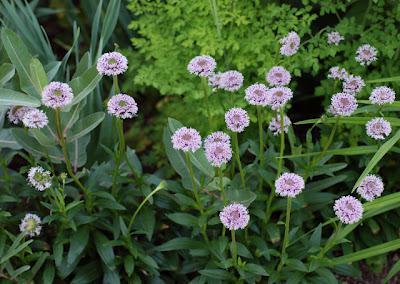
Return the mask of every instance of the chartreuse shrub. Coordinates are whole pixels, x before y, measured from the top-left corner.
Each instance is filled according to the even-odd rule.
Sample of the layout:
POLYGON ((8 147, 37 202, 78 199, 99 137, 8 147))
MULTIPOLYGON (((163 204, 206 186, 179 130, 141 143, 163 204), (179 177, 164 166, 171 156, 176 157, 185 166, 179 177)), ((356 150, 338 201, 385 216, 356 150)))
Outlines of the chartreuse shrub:
MULTIPOLYGON (((371 42, 355 41, 339 31, 321 32, 308 42, 303 37, 309 27, 300 26, 310 18, 311 7, 293 8, 288 5, 263 5, 257 2, 254 12, 265 6, 289 24, 281 32, 269 31, 269 66, 262 70, 263 76, 256 79, 248 74, 258 73, 250 57, 239 71, 225 63, 235 59, 227 53, 222 54, 215 51, 180 59, 179 74, 188 79, 179 87, 180 80, 166 88, 186 88, 187 100, 181 102, 183 108, 194 108, 190 105, 196 100, 203 106, 182 122, 170 117, 162 133, 165 152, 176 176, 166 179, 166 169, 157 169, 155 173, 145 173, 135 152, 125 142, 124 121, 135 119, 143 108, 119 84, 131 62, 117 50, 104 50, 113 30, 119 1, 110 1, 100 36, 82 56, 76 51, 76 65, 70 65, 68 59, 74 48, 60 61, 42 54, 49 62, 37 58, 28 44, 9 28, 1 28, 2 51, 0 81, 1 131, 0 276, 4 282, 139 283, 143 282, 192 283, 338 283, 337 275, 361 277, 357 263, 400 249, 399 229, 396 220, 400 196, 384 172, 384 156, 398 152, 396 145, 400 139, 399 120, 396 115, 400 109, 393 86, 399 77, 367 79, 352 70, 353 65, 364 71, 379 65, 381 60, 388 60, 384 52, 371 42), (357 47, 347 50, 350 65, 330 66, 328 77, 332 90, 329 94, 329 106, 321 117, 292 122, 291 102, 298 96, 293 78, 301 74, 300 70, 319 63, 306 60, 315 39, 319 45, 335 50, 350 42, 357 47), (294 130, 298 125, 309 126, 305 141, 296 136, 294 130), (346 134, 351 126, 359 126, 361 138, 351 140, 346 134), (194 119, 203 125, 201 132, 191 127, 189 122, 194 119), (298 25, 305 30, 299 33, 290 29, 298 25), (381 216, 394 217, 381 223, 381 216), (323 132, 320 138, 315 133, 319 127, 323 132)), ((246 12, 244 4, 210 1, 213 17, 204 17, 216 27, 216 40, 233 44, 240 42, 240 33, 226 42, 224 28, 227 18, 220 16, 222 3, 234 16, 237 6, 246 12)), ((180 13, 178 7, 205 8, 204 2, 173 3, 149 2, 136 12, 160 8, 158 12, 180 13)), ((102 10, 100 3, 92 35, 97 38, 102 10)), ((158 69, 159 74, 172 77, 177 74, 171 69, 158 69)), ((400 270, 397 262, 386 277, 386 282, 400 270)), ((164 50, 165 61, 171 59, 175 53, 164 50)), ((332 6, 322 5, 321 10, 336 11, 332 6)), ((186 26, 175 19, 169 25, 186 26)), ((152 17, 148 24, 152 28, 155 21, 152 17)))

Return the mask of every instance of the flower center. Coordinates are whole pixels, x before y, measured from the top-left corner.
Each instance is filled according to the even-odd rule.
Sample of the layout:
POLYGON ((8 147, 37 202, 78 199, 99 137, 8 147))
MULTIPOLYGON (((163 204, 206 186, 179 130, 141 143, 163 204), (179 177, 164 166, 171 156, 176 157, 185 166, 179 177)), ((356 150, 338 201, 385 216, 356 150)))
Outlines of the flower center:
POLYGON ((58 89, 54 91, 53 94, 54 96, 58 97, 62 96, 62 94, 61 90, 58 89))
POLYGON ((117 63, 117 62, 115 58, 111 58, 108 60, 108 64, 111 65, 113 65, 117 63))
POLYGON ((277 91, 276 93, 275 91, 275 96, 280 97, 284 96, 283 95, 283 92, 281 91, 277 91))
POLYGON ((349 105, 349 100, 346 98, 342 98, 341 97, 340 102, 343 106, 345 106, 349 105))
POLYGON ((238 114, 234 114, 236 115, 233 115, 233 120, 235 120, 237 122, 241 121, 240 120, 240 116, 238 114))
POLYGON ((223 148, 221 147, 216 147, 215 152, 217 154, 222 154, 223 152, 223 148))
POLYGON ((191 139, 191 135, 189 134, 184 134, 182 137, 182 139, 186 141, 190 141, 191 139))
POLYGON ((36 226, 37 225, 35 220, 31 219, 29 219, 26 224, 27 224, 26 229, 27 231, 32 232, 35 230, 36 226))
POLYGON ((240 218, 240 212, 237 210, 235 210, 231 212, 230 217, 233 219, 238 220, 236 219, 240 218))
POLYGON ((279 72, 274 75, 277 76, 275 77, 282 78, 283 74, 282 76, 282 73, 279 73, 279 72))
POLYGON ((121 101, 118 102, 118 105, 121 107, 123 107, 127 105, 127 103, 126 102, 121 100, 121 101))
POLYGON ((383 127, 381 123, 377 123, 373 125, 373 129, 378 132, 382 131, 383 127))
POLYGON ((263 94, 263 92, 261 90, 257 89, 254 91, 254 94, 257 96, 262 96, 263 94))
POLYGON ((199 60, 198 63, 199 66, 204 67, 207 63, 207 61, 205 60, 199 60))

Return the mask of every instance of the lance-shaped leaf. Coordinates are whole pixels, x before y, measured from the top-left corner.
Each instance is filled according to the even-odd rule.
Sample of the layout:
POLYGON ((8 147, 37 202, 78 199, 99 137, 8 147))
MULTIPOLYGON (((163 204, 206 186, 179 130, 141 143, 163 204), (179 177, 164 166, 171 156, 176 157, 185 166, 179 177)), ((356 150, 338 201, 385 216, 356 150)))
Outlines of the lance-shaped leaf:
POLYGON ((48 83, 48 78, 43 66, 37 58, 33 58, 30 63, 30 74, 35 88, 38 93, 41 94, 44 88, 48 83))
POLYGON ((74 97, 72 102, 71 105, 77 104, 93 91, 100 81, 102 77, 98 72, 95 65, 89 69, 85 71, 82 75, 72 80, 69 84, 73 90, 74 93, 74 97))
POLYGON ((105 112, 96 112, 85 117, 78 121, 77 122, 71 129, 67 137, 67 142, 73 141, 80 138, 89 133, 99 125, 103 120, 105 116, 105 112))
POLYGON ((0 66, 0 86, 2 86, 12 79, 15 74, 15 69, 13 65, 9 63, 5 63, 0 66))
POLYGON ((41 104, 40 100, 34 97, 26 95, 26 94, 12 90, 3 88, 0 88, 0 105, 7 106, 22 106, 39 107, 41 104))

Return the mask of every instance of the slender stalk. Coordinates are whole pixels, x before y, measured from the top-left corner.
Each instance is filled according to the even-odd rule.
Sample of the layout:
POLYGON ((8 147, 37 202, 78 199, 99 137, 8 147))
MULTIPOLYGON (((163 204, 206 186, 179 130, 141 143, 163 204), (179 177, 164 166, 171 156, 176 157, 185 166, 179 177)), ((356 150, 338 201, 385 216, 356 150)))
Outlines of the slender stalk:
POLYGON ((125 157, 125 151, 126 147, 125 144, 125 140, 123 130, 123 121, 122 119, 116 118, 116 122, 119 140, 119 148, 117 153, 116 154, 115 165, 114 169, 113 178, 112 192, 113 196, 116 196, 118 187, 117 186, 117 178, 119 174, 119 170, 122 159, 125 157))
MULTIPOLYGON (((282 171, 283 163, 283 159, 285 144, 284 120, 284 111, 283 106, 280 110, 280 125, 281 129, 280 134, 280 155, 278 161, 277 173, 276 178, 277 178, 281 175, 282 171)), ((275 195, 275 188, 273 187, 267 201, 266 214, 266 222, 267 224, 269 220, 272 213, 271 208, 272 202, 275 195)))
POLYGON ((202 77, 201 80, 204 96, 205 107, 206 109, 207 114, 208 124, 209 129, 212 129, 212 122, 210 110, 209 99, 209 87, 207 81, 208 80, 204 77, 202 77))
POLYGON ((236 267, 238 262, 237 255, 237 245, 235 235, 235 230, 233 229, 231 230, 232 246, 232 257, 234 262, 234 266, 236 267))
POLYGON ((120 90, 118 82, 118 78, 115 74, 113 77, 113 85, 114 93, 115 95, 121 92, 120 91, 120 90))
POLYGON ((189 154, 187 151, 185 154, 186 162, 189 170, 190 178, 191 176, 192 187, 195 199, 197 203, 198 208, 200 211, 202 215, 204 211, 199 196, 195 180, 194 175, 193 169, 189 154))
POLYGON ((323 258, 325 254, 326 253, 334 246, 337 239, 338 235, 341 230, 342 226, 342 224, 340 221, 338 225, 336 228, 335 232, 328 240, 323 248, 320 252, 318 256, 318 258, 323 258))
POLYGON ((241 179, 242 186, 245 190, 246 188, 245 179, 245 175, 243 170, 242 167, 240 159, 240 153, 238 140, 237 133, 235 132, 233 132, 233 136, 232 138, 234 146, 234 149, 236 161, 238 165, 240 175, 241 179))
POLYGON ((217 5, 216 0, 210 0, 211 11, 214 19, 214 23, 216 27, 217 33, 218 38, 221 38, 221 25, 218 14, 218 9, 217 5))
MULTIPOLYGON (((262 170, 264 165, 264 145, 263 132, 263 128, 262 124, 263 124, 262 114, 262 110, 260 106, 257 106, 257 116, 259 131, 259 158, 260 170, 262 170)), ((260 177, 259 186, 259 190, 261 191, 263 187, 263 179, 261 175, 260 177)))
POLYGON ((287 208, 285 224, 285 229, 284 238, 282 246, 280 262, 278 266, 278 272, 280 272, 281 271, 283 266, 285 263, 285 256, 287 245, 288 247, 289 238, 290 220, 291 214, 292 198, 288 197, 287 200, 287 208))
POLYGON ((225 206, 226 204, 226 196, 224 188, 223 177, 222 169, 220 167, 218 168, 217 169, 219 177, 221 193, 224 204, 225 206))

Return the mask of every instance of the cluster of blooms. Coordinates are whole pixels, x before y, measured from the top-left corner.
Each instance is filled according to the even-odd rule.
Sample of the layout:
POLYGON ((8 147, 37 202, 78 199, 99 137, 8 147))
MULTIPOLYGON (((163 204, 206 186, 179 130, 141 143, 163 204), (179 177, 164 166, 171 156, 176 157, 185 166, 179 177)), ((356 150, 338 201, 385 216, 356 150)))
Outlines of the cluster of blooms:
POLYGON ((179 150, 186 152, 190 151, 193 152, 197 151, 201 146, 201 137, 198 131, 192 128, 182 127, 175 131, 172 136, 171 139, 172 144, 174 149, 179 150))
POLYGON ((361 197, 368 201, 372 201, 373 200, 381 195, 384 189, 384 185, 382 180, 380 176, 374 175, 367 175, 360 184, 358 188, 357 189, 357 193, 361 195, 361 197))
POLYGON ((333 31, 327 34, 327 43, 330 45, 339 45, 340 41, 344 40, 344 38, 340 33, 336 31, 333 31))
POLYGON ((365 85, 365 83, 363 79, 359 76, 349 75, 344 79, 343 84, 343 91, 346 93, 353 95, 355 95, 359 93, 365 85))
POLYGON ((8 112, 8 120, 14 124, 18 124, 23 121, 22 120, 25 114, 31 110, 35 109, 31 107, 19 106, 12 106, 8 112))
POLYGON ((104 54, 98 59, 97 64, 97 70, 99 74, 107 76, 115 76, 125 73, 128 68, 128 62, 127 58, 120 53, 118 52, 110 52, 104 54))
POLYGON ((352 196, 343 196, 335 201, 334 206, 334 210, 336 215, 342 223, 347 224, 352 224, 357 222, 361 220, 363 213, 363 207, 361 202, 354 197, 352 196))
POLYGON ((280 66, 275 66, 270 69, 266 75, 266 81, 272 86, 285 86, 289 84, 291 80, 291 76, 290 74, 284 67, 280 66))
POLYGON ((394 102, 395 100, 395 94, 394 90, 388 87, 384 86, 381 86, 374 88, 370 95, 369 99, 372 104, 382 105, 386 104, 390 104, 394 102))
POLYGON ((348 75, 347 71, 343 68, 341 68, 337 66, 333 67, 332 66, 329 70, 328 78, 343 80, 348 76, 348 75))
POLYGON ((243 205, 239 203, 233 203, 223 208, 219 215, 221 223, 228 229, 230 230, 234 230, 243 229, 247 226, 250 219, 249 213, 246 207, 243 205))
POLYGON ((297 53, 298 50, 300 46, 300 39, 299 35, 295 32, 291 31, 293 32, 289 32, 284 38, 283 37, 280 41, 281 44, 280 53, 285 56, 291 56, 297 53))
POLYGON ((244 109, 238 108, 231 108, 230 110, 225 113, 225 121, 228 129, 232 131, 233 132, 239 132, 237 133, 243 132, 246 127, 248 127, 250 122, 249 117, 247 113, 244 109))
POLYGON ((35 108, 29 111, 23 116, 22 121, 25 127, 32 128, 41 128, 45 127, 48 123, 48 119, 46 114, 41 110, 35 108))
POLYGON ((267 96, 267 105, 269 105, 273 110, 277 110, 284 106, 288 101, 292 99, 293 95, 293 93, 291 89, 287 87, 275 87, 268 89, 267 96))
POLYGON ((29 213, 25 215, 25 216, 21 221, 21 222, 19 226, 20 231, 26 236, 33 237, 35 236, 39 236, 42 228, 41 224, 41 220, 40 217, 34 214, 29 213))
POLYGON ((232 151, 231 147, 230 138, 225 132, 217 131, 207 136, 204 142, 205 155, 210 164, 215 167, 220 167, 230 161, 232 157, 232 151))
POLYGON ((109 100, 107 105, 108 113, 117 117, 121 119, 132 118, 137 115, 138 109, 138 107, 136 101, 130 96, 126 94, 119 94, 115 95, 109 100))
POLYGON ((260 83, 256 83, 246 88, 245 93, 245 98, 248 103, 252 105, 265 106, 267 105, 268 101, 267 99, 268 89, 265 85, 260 83))
POLYGON ((368 44, 364 44, 358 48, 356 52, 357 56, 354 59, 362 65, 369 65, 373 62, 377 60, 377 54, 378 52, 376 48, 368 44))
POLYGON ((367 122, 366 127, 366 131, 367 135, 376 140, 383 140, 388 136, 389 136, 392 130, 390 123, 386 120, 380 117, 376 117, 378 118, 374 118, 367 122))
POLYGON ((334 95, 333 95, 331 99, 331 104, 329 108, 329 112, 336 116, 351 116, 352 113, 356 110, 358 105, 357 101, 353 95, 346 93, 338 93, 334 95))
POLYGON ((42 167, 38 166, 37 167, 33 167, 29 170, 27 179, 29 183, 39 191, 43 191, 46 189, 50 188, 51 184, 51 178, 52 180, 51 174, 50 172, 45 170, 42 167))
MULTIPOLYGON (((268 129, 274 134, 272 135, 277 135, 281 133, 281 118, 279 114, 278 114, 270 121, 268 129)), ((288 116, 284 115, 283 125, 283 129, 286 134, 291 124, 291 121, 288 116)))
POLYGON ((300 176, 294 173, 283 173, 275 182, 275 190, 277 194, 283 197, 291 197, 293 198, 300 194, 305 187, 305 183, 303 178, 300 176))
POLYGON ((42 103, 46 106, 55 109, 64 107, 71 103, 74 96, 71 88, 68 84, 60 82, 52 82, 45 86, 42 93, 42 103))
POLYGON ((204 145, 206 146, 212 143, 220 143, 231 144, 229 135, 221 131, 216 131, 207 136, 204 141, 204 145))

